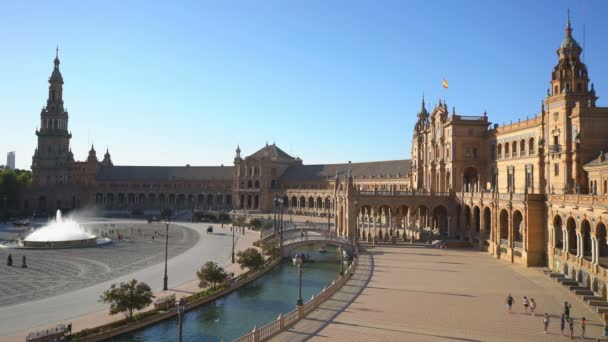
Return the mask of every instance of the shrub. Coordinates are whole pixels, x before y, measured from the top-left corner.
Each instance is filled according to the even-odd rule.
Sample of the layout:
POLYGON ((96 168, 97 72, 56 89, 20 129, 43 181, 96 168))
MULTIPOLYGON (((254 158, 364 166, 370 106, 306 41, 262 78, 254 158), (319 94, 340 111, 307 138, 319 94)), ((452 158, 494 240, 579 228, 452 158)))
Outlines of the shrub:
POLYGON ((239 251, 237 254, 238 259, 237 261, 240 265, 242 269, 247 268, 250 270, 257 270, 261 268, 264 263, 264 259, 261 253, 257 249, 253 248, 248 248, 243 251, 239 251))
POLYGON ((126 319, 131 320, 133 317, 133 310, 140 310, 152 303, 153 294, 150 286, 145 283, 132 279, 131 281, 111 285, 110 289, 106 290, 100 297, 99 302, 108 303, 110 304, 110 314, 113 315, 119 313, 123 313, 126 319))

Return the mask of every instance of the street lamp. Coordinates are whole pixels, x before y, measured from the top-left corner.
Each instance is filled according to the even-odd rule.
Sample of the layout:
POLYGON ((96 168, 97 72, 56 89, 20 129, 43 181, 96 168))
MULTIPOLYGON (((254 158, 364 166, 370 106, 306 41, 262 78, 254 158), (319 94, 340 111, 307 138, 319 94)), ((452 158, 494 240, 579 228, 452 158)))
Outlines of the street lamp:
POLYGON ((233 265, 235 262, 235 228, 233 223, 232 228, 232 249, 231 258, 233 265))
POLYGON ((340 246, 340 257, 341 269, 340 276, 343 276, 344 274, 344 251, 342 246, 340 246))
POLYGON ((166 291, 168 290, 168 278, 167 271, 168 251, 168 234, 170 221, 170 217, 166 217, 168 218, 165 218, 166 229, 166 233, 165 256, 165 266, 164 271, 163 286, 163 290, 166 291))
POLYGON ((274 221, 273 224, 274 233, 275 235, 278 231, 277 222, 278 224, 277 218, 278 200, 278 195, 275 195, 273 202, 274 221))
POLYGON ((217 195, 216 199, 217 205, 218 221, 220 221, 221 225, 221 228, 223 228, 223 220, 221 216, 220 215, 220 197, 221 193, 218 192, 217 195))
POLYGON ((298 271, 298 275, 299 291, 297 303, 296 305, 300 307, 303 306, 302 293, 302 273, 303 261, 301 255, 296 256, 296 263, 298 271))
POLYGON ((358 201, 355 197, 354 203, 355 209, 355 235, 353 239, 353 247, 355 246, 357 242, 359 237, 358 228, 359 215, 358 206, 358 201))
POLYGON ((185 298, 180 298, 179 300, 177 309, 178 309, 179 329, 179 342, 182 342, 183 321, 183 317, 185 312, 186 301, 185 298))

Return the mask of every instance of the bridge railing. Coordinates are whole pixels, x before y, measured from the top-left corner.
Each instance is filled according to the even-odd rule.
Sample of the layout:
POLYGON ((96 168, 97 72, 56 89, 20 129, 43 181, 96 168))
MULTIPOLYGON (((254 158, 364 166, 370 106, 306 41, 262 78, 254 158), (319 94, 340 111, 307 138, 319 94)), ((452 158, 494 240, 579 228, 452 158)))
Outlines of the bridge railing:
POLYGON ((450 192, 422 192, 400 191, 360 191, 358 195, 365 196, 412 196, 419 197, 440 196, 450 196, 450 192))
POLYGON ((281 313, 277 319, 265 325, 260 328, 254 327, 252 331, 234 340, 233 342, 260 342, 268 339, 283 331, 304 317, 337 292, 350 278, 355 271, 358 263, 358 258, 354 258, 353 261, 343 275, 332 281, 331 285, 325 288, 319 293, 315 295, 302 306, 298 307, 284 315, 281 313))

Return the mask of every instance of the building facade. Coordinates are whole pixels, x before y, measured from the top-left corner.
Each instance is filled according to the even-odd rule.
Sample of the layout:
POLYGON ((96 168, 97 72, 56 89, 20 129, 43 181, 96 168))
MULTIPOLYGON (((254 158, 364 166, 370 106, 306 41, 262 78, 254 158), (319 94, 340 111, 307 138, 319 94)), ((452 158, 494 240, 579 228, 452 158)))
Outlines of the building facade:
POLYGON ((338 234, 351 238, 383 241, 393 237, 406 238, 432 232, 437 237, 470 245, 503 260, 528 266, 545 265, 589 282, 602 289, 608 281, 608 250, 605 221, 608 217, 608 156, 603 150, 608 147, 608 108, 596 107, 597 97, 586 66, 581 60, 582 49, 575 39, 568 19, 565 36, 557 51, 557 62, 550 74, 547 92, 535 117, 501 126, 491 123, 486 113, 479 115, 461 115, 441 100, 429 112, 423 99, 414 125, 411 159, 358 163, 307 165, 272 144, 243 157, 238 146, 231 166, 175 167, 115 166, 108 150, 100 162, 92 146, 86 161, 75 161, 69 146, 68 114, 63 107, 62 77, 57 56, 49 82, 48 100, 41 112, 40 130, 36 131, 38 146, 32 160, 33 183, 24 198, 23 207, 33 210, 43 211, 94 206, 108 210, 159 210, 165 208, 213 210, 242 209, 270 213, 280 198, 284 208, 290 213, 329 217, 338 234))
POLYGON ((12 151, 7 153, 7 158, 6 167, 9 169, 13 170, 17 167, 15 167, 16 162, 15 158, 16 156, 14 151, 12 151))

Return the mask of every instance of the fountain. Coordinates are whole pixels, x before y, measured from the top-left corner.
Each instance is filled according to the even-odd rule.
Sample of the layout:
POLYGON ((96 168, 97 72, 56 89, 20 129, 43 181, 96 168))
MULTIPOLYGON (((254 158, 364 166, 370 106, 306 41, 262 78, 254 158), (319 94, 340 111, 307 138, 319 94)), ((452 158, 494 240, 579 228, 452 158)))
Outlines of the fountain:
POLYGON ((28 235, 25 239, 21 241, 21 246, 29 248, 57 248, 80 247, 94 246, 98 244, 110 242, 109 238, 98 241, 98 237, 86 231, 75 221, 69 218, 62 218, 61 210, 57 210, 56 217, 51 223, 39 229, 28 235))

